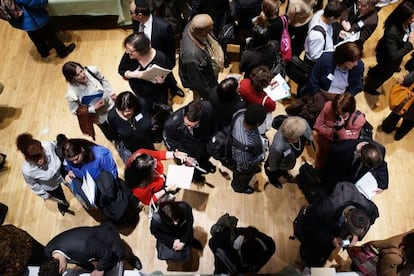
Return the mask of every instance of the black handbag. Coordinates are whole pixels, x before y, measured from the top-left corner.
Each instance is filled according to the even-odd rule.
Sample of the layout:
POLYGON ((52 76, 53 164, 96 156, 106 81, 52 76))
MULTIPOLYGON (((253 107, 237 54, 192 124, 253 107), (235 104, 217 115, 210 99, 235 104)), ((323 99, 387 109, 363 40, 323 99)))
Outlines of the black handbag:
POLYGON ((151 122, 151 131, 153 135, 153 139, 154 143, 158 143, 162 142, 163 139, 162 134, 164 127, 165 122, 172 113, 172 109, 171 106, 163 104, 155 104, 152 111, 151 122))
POLYGON ((158 255, 158 259, 162 260, 177 261, 189 261, 191 258, 191 247, 190 245, 186 245, 181 251, 177 251, 171 248, 170 248, 166 245, 158 240, 157 241, 156 246, 158 255))
POLYGON ((235 38, 235 26, 234 22, 229 22, 231 23, 226 23, 220 31, 218 35, 218 40, 219 40, 221 44, 228 44, 234 42, 235 38))
POLYGON ((295 82, 300 85, 305 85, 308 81, 312 70, 312 66, 298 57, 299 56, 292 56, 292 59, 286 65, 286 69, 285 67, 286 74, 289 78, 295 82))

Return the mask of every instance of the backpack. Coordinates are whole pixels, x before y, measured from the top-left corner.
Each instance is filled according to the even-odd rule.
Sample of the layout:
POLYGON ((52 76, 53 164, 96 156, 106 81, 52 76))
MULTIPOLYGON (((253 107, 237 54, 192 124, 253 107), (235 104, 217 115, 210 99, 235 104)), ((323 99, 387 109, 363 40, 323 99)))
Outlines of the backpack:
POLYGON ((324 187, 318 171, 310 164, 306 161, 299 169, 299 173, 297 177, 298 187, 303 193, 308 203, 312 203, 316 201, 324 199, 328 197, 328 193, 326 191, 324 187))
MULTIPOLYGON (((367 141, 372 141, 373 139, 373 126, 366 120, 365 124, 363 126, 360 131, 359 138, 359 139, 367 141)), ((361 115, 365 117, 365 114, 357 110, 352 122, 354 123, 357 118, 361 115)))
POLYGON ((287 21, 286 16, 282 16, 281 18, 283 23, 283 31, 281 37, 280 46, 281 58, 285 61, 290 61, 292 57, 291 39, 288 30, 288 25, 287 21))
POLYGON ((232 131, 234 123, 239 116, 244 113, 245 109, 239 109, 233 116, 232 121, 230 125, 225 127, 220 131, 219 131, 208 141, 207 146, 207 152, 215 159, 220 161, 223 165, 231 170, 235 169, 235 163, 232 157, 232 148, 233 146, 237 148, 242 149, 246 151, 252 150, 251 148, 247 147, 232 137, 232 131))
POLYGON ((230 241, 234 241, 236 235, 235 230, 237 225, 238 219, 237 217, 229 215, 230 214, 226 213, 220 217, 215 224, 212 225, 210 229, 210 234, 213 236, 218 233, 222 232, 226 229, 229 229, 230 233, 230 241))
POLYGON ((0 18, 8 22, 17 21, 22 17, 23 13, 23 9, 14 2, 14 0, 0 0, 0 18))

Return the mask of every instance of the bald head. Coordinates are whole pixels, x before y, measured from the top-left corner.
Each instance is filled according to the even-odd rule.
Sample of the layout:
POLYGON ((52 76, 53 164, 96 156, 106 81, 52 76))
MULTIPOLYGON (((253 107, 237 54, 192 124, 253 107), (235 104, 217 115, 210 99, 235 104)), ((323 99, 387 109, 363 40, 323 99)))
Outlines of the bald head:
POLYGON ((208 33, 212 31, 213 27, 213 23, 214 23, 211 17, 207 14, 199 14, 195 16, 194 16, 191 22, 190 29, 191 34, 196 36, 205 37, 206 37, 208 33))

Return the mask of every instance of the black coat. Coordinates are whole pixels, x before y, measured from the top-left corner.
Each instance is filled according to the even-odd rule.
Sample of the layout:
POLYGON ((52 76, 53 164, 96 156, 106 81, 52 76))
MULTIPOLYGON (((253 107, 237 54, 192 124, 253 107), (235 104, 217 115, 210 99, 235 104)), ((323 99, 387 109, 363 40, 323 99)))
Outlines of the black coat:
POLYGON ((61 233, 55 237, 46 245, 45 252, 46 255, 51 257, 54 251, 58 250, 61 251, 71 259, 67 260, 70 263, 85 265, 90 265, 91 260, 94 260, 98 262, 96 269, 102 271, 110 270, 116 263, 118 261, 122 259, 124 255, 124 247, 117 230, 111 224, 103 224, 103 225, 92 227, 80 227, 71 229, 61 233))
MULTIPOLYGON (((333 143, 326 161, 321 169, 321 176, 325 185, 326 185, 329 191, 339 182, 343 181, 347 181, 355 184, 359 179, 369 171, 374 176, 378 183, 378 188, 383 189, 387 189, 389 180, 387 162, 384 160, 380 166, 374 169, 370 169, 364 166, 360 170, 357 175, 357 170, 361 163, 359 157, 353 165, 354 153, 358 144, 364 140, 354 139, 352 140, 345 140, 333 143)), ((380 149, 384 159, 385 157, 385 147, 373 141, 370 141, 380 149)))

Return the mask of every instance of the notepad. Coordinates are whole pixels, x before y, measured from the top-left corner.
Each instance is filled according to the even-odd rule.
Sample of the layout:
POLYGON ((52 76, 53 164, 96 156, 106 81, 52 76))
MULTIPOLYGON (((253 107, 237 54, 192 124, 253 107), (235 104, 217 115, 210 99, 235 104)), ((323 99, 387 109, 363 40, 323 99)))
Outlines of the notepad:
POLYGON ((81 100, 81 103, 84 105, 89 105, 93 104, 102 99, 103 96, 103 92, 100 92, 100 93, 89 95, 83 96, 81 100))
POLYGON ((194 172, 194 167, 190 167, 183 165, 174 165, 170 164, 168 167, 168 171, 166 181, 166 186, 175 186, 181 188, 188 189, 190 188, 194 172))
POLYGON ((376 193, 377 188, 378 190, 378 185, 377 181, 370 171, 368 172, 358 180, 355 184, 357 188, 364 196, 370 200, 373 198, 376 193))
POLYGON ((274 76, 269 85, 265 88, 264 87, 264 92, 274 101, 290 97, 291 95, 289 86, 282 76, 280 74, 276 74, 278 75, 274 76))
POLYGON ((155 83, 155 78, 158 77, 164 77, 168 75, 172 70, 165 68, 162 67, 155 64, 151 64, 145 71, 142 71, 142 74, 140 78, 155 83))

